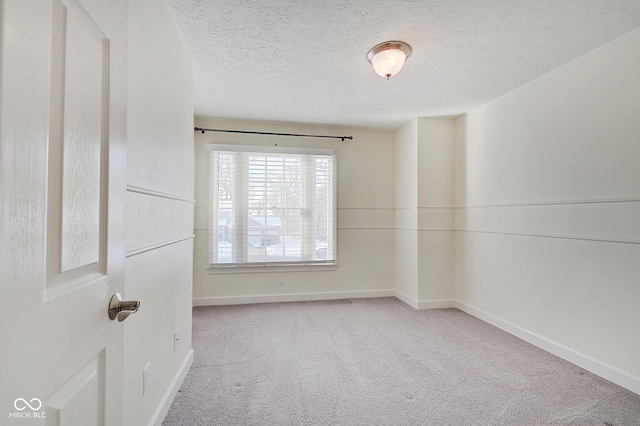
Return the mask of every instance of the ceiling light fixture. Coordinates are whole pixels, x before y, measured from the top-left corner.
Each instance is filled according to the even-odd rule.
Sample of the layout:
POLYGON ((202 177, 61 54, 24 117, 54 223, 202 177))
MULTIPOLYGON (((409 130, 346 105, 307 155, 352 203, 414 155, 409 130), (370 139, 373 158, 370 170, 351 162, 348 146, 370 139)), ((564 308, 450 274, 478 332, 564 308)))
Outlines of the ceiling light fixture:
POLYGON ((376 73, 388 80, 392 76, 396 75, 401 69, 406 59, 411 55, 412 51, 411 47, 408 44, 401 41, 386 41, 375 46, 367 53, 367 59, 373 66, 376 73))

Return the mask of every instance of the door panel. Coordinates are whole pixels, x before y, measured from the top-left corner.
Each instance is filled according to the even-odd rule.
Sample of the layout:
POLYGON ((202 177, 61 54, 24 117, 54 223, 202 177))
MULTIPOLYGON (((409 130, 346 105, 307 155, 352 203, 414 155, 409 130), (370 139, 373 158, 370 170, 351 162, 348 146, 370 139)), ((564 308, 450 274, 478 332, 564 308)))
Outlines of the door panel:
POLYGON ((69 378, 66 383, 53 393, 43 404, 46 414, 46 426, 77 426, 102 424, 103 412, 104 366, 104 353, 101 353, 84 366, 69 378))
POLYGON ((108 146, 107 135, 109 70, 108 66, 109 40, 78 2, 64 3, 60 0, 53 0, 52 27, 52 50, 60 53, 52 57, 49 150, 48 244, 47 257, 49 287, 68 287, 88 279, 95 278, 104 272, 104 262, 99 259, 104 253, 104 239, 101 231, 106 225, 106 207, 101 200, 106 200, 107 169, 103 166, 108 146))
POLYGON ((63 149, 62 214, 61 270, 65 271, 98 262, 100 247, 100 229, 101 217, 100 200, 103 193, 101 182, 101 166, 103 133, 108 101, 103 89, 108 87, 108 69, 107 65, 108 41, 98 26, 78 3, 70 2, 68 8, 59 0, 53 0, 63 10, 53 27, 59 27, 66 36, 60 50, 64 52, 63 76, 64 80, 64 116, 62 121, 63 149))
POLYGON ((0 307, 8 321, 0 329, 0 340, 7 343, 0 352, 0 418, 8 419, 8 424, 122 425, 123 324, 109 319, 107 309, 111 295, 124 289, 125 234, 126 152, 127 0, 0 0, 1 57, 0 62, 0 235, 4 250, 0 251, 0 307))

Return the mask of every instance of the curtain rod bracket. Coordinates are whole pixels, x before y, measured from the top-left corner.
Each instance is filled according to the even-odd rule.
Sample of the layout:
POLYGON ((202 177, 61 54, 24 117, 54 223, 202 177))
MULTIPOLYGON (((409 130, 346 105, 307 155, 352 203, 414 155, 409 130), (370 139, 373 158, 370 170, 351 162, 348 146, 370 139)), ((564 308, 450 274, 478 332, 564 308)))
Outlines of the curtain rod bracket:
POLYGON ((211 129, 195 127, 193 131, 201 131, 203 135, 206 131, 213 132, 235 133, 246 134, 267 135, 278 136, 306 137, 311 138, 324 138, 341 139, 344 143, 345 139, 352 140, 354 136, 342 136, 320 135, 299 134, 285 133, 264 132, 252 131, 235 130, 219 129, 211 129))

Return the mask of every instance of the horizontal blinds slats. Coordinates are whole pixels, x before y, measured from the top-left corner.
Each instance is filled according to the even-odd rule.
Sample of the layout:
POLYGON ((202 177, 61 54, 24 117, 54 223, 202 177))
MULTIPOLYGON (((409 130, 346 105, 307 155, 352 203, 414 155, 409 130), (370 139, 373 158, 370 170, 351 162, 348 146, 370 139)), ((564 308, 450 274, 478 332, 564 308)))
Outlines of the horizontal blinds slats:
MULTIPOLYGON (((210 264, 215 266, 234 265, 322 263, 331 263, 336 261, 336 181, 335 153, 331 150, 312 150, 302 149, 256 152, 257 147, 244 147, 236 152, 231 149, 238 146, 224 146, 222 150, 210 150, 211 195, 210 264)), ((211 145, 217 149, 221 145, 211 145)))

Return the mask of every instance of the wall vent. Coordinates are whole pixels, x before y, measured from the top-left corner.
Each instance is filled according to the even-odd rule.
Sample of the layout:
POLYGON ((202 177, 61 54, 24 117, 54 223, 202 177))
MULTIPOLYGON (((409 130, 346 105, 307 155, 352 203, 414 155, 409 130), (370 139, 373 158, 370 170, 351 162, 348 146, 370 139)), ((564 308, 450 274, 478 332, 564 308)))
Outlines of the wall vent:
POLYGON ((328 303, 331 304, 350 304, 352 303, 351 300, 347 299, 336 299, 332 300, 329 300, 328 303))

